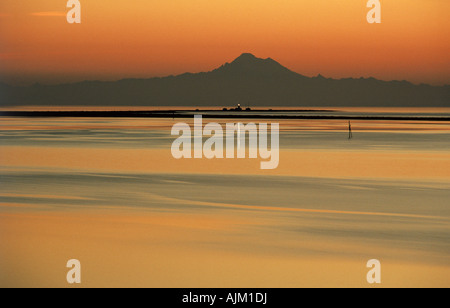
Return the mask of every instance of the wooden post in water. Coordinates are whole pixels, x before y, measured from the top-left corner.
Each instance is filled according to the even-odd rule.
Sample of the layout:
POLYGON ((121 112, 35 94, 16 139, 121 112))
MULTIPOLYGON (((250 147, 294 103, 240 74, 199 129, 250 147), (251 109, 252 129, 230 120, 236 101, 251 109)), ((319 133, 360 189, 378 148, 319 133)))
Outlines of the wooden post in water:
POLYGON ((350 121, 348 122, 349 126, 349 135, 348 139, 352 139, 353 138, 352 131, 351 122, 350 121))

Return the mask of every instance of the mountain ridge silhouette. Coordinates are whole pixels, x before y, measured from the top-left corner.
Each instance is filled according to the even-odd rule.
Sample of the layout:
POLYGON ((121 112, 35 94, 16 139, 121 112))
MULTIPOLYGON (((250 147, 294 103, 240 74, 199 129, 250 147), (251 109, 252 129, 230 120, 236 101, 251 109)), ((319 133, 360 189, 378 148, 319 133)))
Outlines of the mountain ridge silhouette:
POLYGON ((143 79, 131 78, 114 81, 84 81, 70 84, 48 85, 35 85, 24 87, 17 87, 1 84, 0 106, 40 105, 45 106, 205 106, 233 106, 239 103, 252 106, 279 106, 283 107, 302 106, 314 107, 319 106, 398 107, 450 107, 450 86, 415 85, 407 81, 384 81, 373 78, 348 78, 338 79, 326 78, 319 74, 314 77, 306 77, 287 68, 271 58, 258 58, 250 53, 244 53, 229 63, 228 62, 209 72, 191 73, 143 79))

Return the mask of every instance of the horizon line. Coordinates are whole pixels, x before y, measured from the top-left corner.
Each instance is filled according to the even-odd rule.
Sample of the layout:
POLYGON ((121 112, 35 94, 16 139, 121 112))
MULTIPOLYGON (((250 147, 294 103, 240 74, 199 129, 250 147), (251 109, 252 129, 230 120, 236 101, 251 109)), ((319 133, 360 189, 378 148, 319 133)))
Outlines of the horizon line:
POLYGON ((49 86, 70 85, 91 82, 117 82, 129 80, 147 80, 161 78, 177 77, 188 74, 195 75, 195 74, 210 73, 221 68, 227 64, 230 64, 239 58, 245 55, 251 55, 256 59, 266 61, 271 60, 292 72, 301 76, 312 79, 315 78, 321 78, 338 81, 351 79, 356 80, 368 80, 373 79, 377 81, 385 82, 389 83, 390 82, 408 83, 415 86, 445 87, 450 86, 450 83, 436 84, 432 84, 423 82, 417 83, 404 79, 393 79, 389 80, 385 79, 380 79, 372 76, 366 77, 361 76, 359 77, 345 77, 339 78, 327 77, 320 73, 314 76, 308 76, 292 70, 271 57, 263 58, 256 57, 253 53, 245 52, 242 53, 231 62, 226 62, 218 67, 212 69, 208 71, 188 72, 190 71, 175 74, 147 77, 126 77, 115 79, 81 79, 77 81, 73 81, 58 83, 38 81, 34 81, 29 83, 17 84, 12 84, 6 81, 2 81, 0 76, 0 84, 2 84, 13 87, 49 86))

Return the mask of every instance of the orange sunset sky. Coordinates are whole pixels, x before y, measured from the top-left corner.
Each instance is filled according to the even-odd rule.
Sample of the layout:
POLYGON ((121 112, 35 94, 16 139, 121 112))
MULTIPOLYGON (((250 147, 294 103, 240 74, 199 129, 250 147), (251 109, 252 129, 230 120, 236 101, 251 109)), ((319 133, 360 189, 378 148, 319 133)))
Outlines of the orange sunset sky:
POLYGON ((450 84, 450 0, 382 0, 382 24, 367 24, 367 0, 127 0, 80 0, 82 8, 82 24, 70 24, 66 23, 66 0, 0 0, 0 81, 13 84, 70 82, 89 79, 112 80, 131 77, 150 77, 211 70, 235 58, 245 51, 263 58, 271 57, 296 72, 309 76, 320 74, 332 78, 371 76, 384 80, 405 79, 415 83, 450 84))

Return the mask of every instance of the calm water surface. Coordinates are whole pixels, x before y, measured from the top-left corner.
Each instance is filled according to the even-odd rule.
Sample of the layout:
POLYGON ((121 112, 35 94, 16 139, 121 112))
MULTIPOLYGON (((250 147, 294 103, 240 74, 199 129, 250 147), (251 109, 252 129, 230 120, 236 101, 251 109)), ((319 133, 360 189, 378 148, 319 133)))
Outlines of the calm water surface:
MULTIPOLYGON (((83 286, 231 287, 368 286, 365 280, 367 259, 379 259, 383 266, 383 286, 450 286, 450 122, 380 121, 352 121, 353 139, 348 139, 348 122, 336 120, 280 120, 280 167, 274 171, 259 170, 259 160, 176 160, 171 157, 170 146, 174 138, 170 134, 171 125, 182 120, 192 124, 192 119, 171 119, 7 118, 0 118, 0 237, 3 245, 0 255, 0 286, 65 286, 65 261, 78 258, 83 264, 83 286)), ((443 114, 441 110, 419 111, 423 115, 443 114)), ((397 113, 408 114, 405 110, 383 110, 383 114, 397 113)), ((213 122, 226 123, 218 118, 213 122)))

